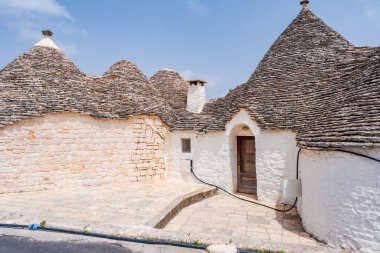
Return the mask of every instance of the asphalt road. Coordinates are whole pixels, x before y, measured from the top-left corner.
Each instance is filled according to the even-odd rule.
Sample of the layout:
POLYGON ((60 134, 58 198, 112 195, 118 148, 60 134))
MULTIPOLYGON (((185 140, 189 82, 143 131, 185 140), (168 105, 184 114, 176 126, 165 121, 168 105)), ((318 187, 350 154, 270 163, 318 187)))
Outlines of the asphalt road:
POLYGON ((145 244, 128 242, 111 240, 82 236, 42 231, 34 231, 19 229, 0 228, 0 253, 204 253, 207 251, 184 248, 170 246, 145 244))
POLYGON ((27 238, 14 236, 0 236, 0 253, 48 253, 52 252, 57 253, 71 253, 75 252, 86 253, 135 253, 135 252, 119 244, 113 243, 107 243, 103 242, 99 243, 79 243, 63 241, 40 241, 32 240, 27 238))

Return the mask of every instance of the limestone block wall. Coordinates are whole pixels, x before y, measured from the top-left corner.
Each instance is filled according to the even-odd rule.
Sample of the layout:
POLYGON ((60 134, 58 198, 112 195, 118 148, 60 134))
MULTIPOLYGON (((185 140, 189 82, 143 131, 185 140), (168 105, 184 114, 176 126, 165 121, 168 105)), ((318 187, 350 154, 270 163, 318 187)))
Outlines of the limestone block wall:
POLYGON ((296 158, 298 149, 296 145, 295 137, 295 133, 287 131, 262 131, 258 126, 250 117, 246 111, 242 110, 226 126, 226 131, 203 133, 198 133, 194 131, 181 131, 172 133, 167 139, 165 144, 166 156, 166 166, 169 177, 182 178, 180 179, 195 181, 190 172, 188 159, 192 159, 194 164, 194 169, 197 175, 208 182, 213 183, 235 193, 237 189, 237 136, 250 136, 254 135, 256 140, 256 166, 258 190, 258 199, 268 201, 293 203, 294 199, 283 199, 283 179, 294 179, 296 176, 296 158), (191 138, 192 149, 192 153, 181 153, 181 138, 191 138), (250 130, 243 130, 243 126, 248 126, 250 130))
POLYGON ((164 157, 164 140, 158 135, 156 131, 164 133, 166 128, 159 118, 154 116, 137 116, 131 117, 127 120, 98 119, 85 115, 70 113, 62 113, 58 114, 49 114, 41 117, 19 122, 13 125, 0 129, 0 193, 8 193, 26 191, 96 185, 134 181, 144 181, 162 178, 165 174, 164 157))
MULTIPOLYGON (((300 198, 300 209, 303 222, 305 229, 319 239, 333 246, 337 246, 370 252, 380 252, 380 167, 379 163, 356 156, 338 152, 330 152, 305 150, 301 152, 300 165, 302 188, 302 198, 300 198)), ((354 149, 353 151, 375 157, 380 159, 380 149, 364 150, 366 149, 354 149)))

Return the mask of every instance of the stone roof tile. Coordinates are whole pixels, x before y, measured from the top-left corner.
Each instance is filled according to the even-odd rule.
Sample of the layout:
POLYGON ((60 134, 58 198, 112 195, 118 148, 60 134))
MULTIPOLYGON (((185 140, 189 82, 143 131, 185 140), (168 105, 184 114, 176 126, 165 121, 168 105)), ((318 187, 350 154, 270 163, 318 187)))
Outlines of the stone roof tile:
POLYGON ((46 113, 67 111, 84 113, 103 118, 126 118, 131 115, 142 114, 158 114, 172 130, 221 131, 225 130, 226 123, 241 109, 245 109, 263 130, 294 130, 297 134, 297 141, 300 146, 312 148, 363 147, 380 147, 380 95, 378 89, 380 78, 380 59, 378 49, 365 47, 361 48, 355 47, 306 8, 305 7, 270 48, 248 81, 232 90, 224 97, 216 99, 206 104, 202 112, 198 114, 186 111, 187 82, 176 72, 171 70, 160 70, 148 81, 144 74, 130 61, 121 61, 115 64, 102 77, 91 77, 81 72, 59 50, 42 47, 34 47, 0 71, 0 127, 16 121, 42 115, 46 113))

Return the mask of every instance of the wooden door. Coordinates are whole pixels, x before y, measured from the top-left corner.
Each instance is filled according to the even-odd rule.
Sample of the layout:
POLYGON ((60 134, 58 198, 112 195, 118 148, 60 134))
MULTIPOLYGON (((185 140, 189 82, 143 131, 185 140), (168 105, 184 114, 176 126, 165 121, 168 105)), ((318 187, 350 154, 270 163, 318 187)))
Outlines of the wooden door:
POLYGON ((238 180, 237 187, 237 191, 243 193, 247 193, 257 195, 257 189, 256 166, 256 156, 255 141, 255 137, 237 137, 237 157, 238 165, 237 172, 238 180))

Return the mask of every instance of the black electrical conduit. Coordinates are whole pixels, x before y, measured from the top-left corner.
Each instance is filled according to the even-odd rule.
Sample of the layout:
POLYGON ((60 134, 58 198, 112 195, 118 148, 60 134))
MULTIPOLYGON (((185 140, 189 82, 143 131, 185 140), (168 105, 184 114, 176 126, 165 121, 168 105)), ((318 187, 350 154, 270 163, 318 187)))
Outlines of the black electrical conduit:
MULTIPOLYGON (((209 183, 206 182, 201 179, 194 173, 193 166, 193 160, 190 160, 190 170, 193 175, 196 179, 204 184, 214 187, 215 187, 220 190, 233 197, 243 201, 257 205, 268 208, 275 211, 280 212, 288 212, 293 209, 296 205, 298 200, 298 197, 297 196, 292 206, 289 208, 285 210, 279 209, 260 203, 243 198, 231 193, 224 189, 216 185, 209 183)), ((298 151, 297 155, 296 172, 296 179, 298 179, 299 167, 299 159, 300 153, 302 149, 300 148, 298 151)))
POLYGON ((334 149, 329 151, 333 151, 347 153, 359 156, 365 158, 375 161, 380 163, 380 159, 375 158, 367 155, 351 151, 339 149, 334 149))
MULTIPOLYGON (((72 230, 55 228, 46 227, 42 227, 36 224, 27 225, 13 224, 4 224, 0 223, 0 227, 5 228, 25 229, 34 230, 38 230, 50 232, 57 232, 61 233, 78 235, 108 239, 120 241, 124 241, 136 243, 150 244, 155 245, 162 245, 171 246, 204 250, 207 248, 207 245, 198 245, 186 243, 181 243, 169 241, 161 240, 157 240, 141 239, 122 236, 116 236, 104 234, 88 232, 84 232, 72 230)), ((287 212, 294 208, 297 202, 298 198, 297 197, 293 205, 290 209, 284 210, 277 209, 266 205, 245 199, 228 192, 222 188, 212 184, 206 182, 202 180, 196 176, 193 170, 193 162, 194 161, 190 160, 191 168, 191 172, 197 180, 207 185, 215 187, 236 198, 241 200, 268 208, 276 211, 283 212, 287 212)), ((369 156, 351 151, 344 150, 338 149, 328 151, 334 151, 348 153, 369 159, 380 163, 380 160, 369 156)), ((297 155, 297 178, 298 180, 299 166, 299 158, 302 148, 300 148, 297 155)), ((256 253, 255 251, 251 251, 242 249, 238 249, 238 253, 256 253)))
MULTIPOLYGON (((274 208, 254 201, 248 200, 231 193, 224 189, 216 185, 209 183, 206 182, 201 179, 194 173, 193 166, 193 160, 190 160, 190 168, 191 172, 195 178, 204 184, 214 187, 226 193, 231 196, 243 201, 261 206, 268 208, 275 211, 282 212, 288 212, 293 209, 296 205, 298 200, 298 197, 296 197, 294 204, 289 208, 285 210, 274 208)), ((341 149, 330 149, 324 151, 333 151, 347 153, 369 159, 380 163, 380 159, 377 159, 370 156, 355 152, 341 149)), ((298 151, 297 155, 296 170, 296 179, 299 179, 299 159, 302 148, 301 147, 298 151)))

